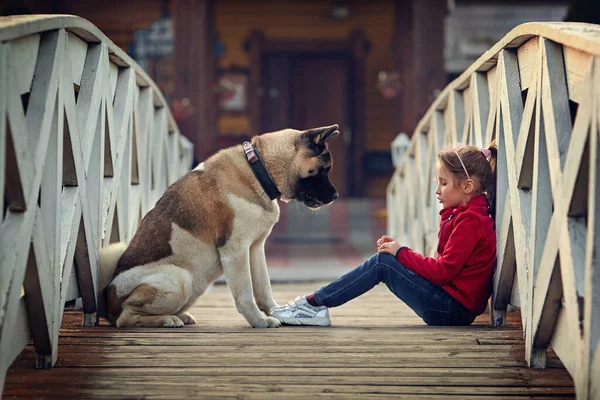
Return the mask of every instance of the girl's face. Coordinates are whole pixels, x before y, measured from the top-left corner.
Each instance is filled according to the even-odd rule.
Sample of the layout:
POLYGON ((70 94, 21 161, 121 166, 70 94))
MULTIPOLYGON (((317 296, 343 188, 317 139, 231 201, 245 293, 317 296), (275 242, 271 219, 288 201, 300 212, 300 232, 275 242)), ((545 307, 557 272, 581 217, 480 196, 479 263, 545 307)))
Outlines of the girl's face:
MULTIPOLYGON (((457 178, 450 172, 446 166, 439 162, 438 162, 436 167, 437 175, 437 186, 436 193, 438 200, 442 204, 444 209, 448 207, 453 208, 467 204, 470 196, 465 192, 457 178)), ((465 188, 469 192, 469 188, 465 188)))

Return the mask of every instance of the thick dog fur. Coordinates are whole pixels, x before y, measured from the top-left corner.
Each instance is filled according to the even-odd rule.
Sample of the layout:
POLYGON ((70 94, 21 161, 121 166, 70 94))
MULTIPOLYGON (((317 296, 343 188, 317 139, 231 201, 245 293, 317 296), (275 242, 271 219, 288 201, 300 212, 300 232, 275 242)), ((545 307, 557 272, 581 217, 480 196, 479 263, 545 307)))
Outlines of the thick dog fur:
MULTIPOLYGON (((116 244, 102 250, 100 257, 100 288, 106 288, 108 319, 117 326, 176 327, 197 323, 187 310, 210 285, 223 274, 239 311, 251 326, 263 328, 280 326, 280 321, 267 315, 277 305, 273 299, 264 250, 265 241, 279 218, 278 200, 270 200, 256 178, 246 159, 242 146, 238 145, 218 152, 169 187, 153 209, 148 212, 128 246, 116 244)), ((298 200, 313 209, 332 202, 339 196, 327 176, 333 162, 326 143, 338 134, 338 125, 302 131, 288 129, 256 136, 252 140, 280 192, 282 201, 298 200)))

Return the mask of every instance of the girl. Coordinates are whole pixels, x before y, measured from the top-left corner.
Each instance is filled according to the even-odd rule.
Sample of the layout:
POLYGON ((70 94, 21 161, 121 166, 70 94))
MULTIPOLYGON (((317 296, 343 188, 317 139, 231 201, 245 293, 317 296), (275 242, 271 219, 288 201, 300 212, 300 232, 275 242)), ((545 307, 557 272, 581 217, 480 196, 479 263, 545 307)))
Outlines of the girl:
POLYGON ((497 155, 497 148, 494 141, 489 148, 482 149, 472 146, 463 146, 459 148, 449 148, 438 153, 436 195, 443 208, 440 212, 441 218, 436 258, 426 257, 400 244, 388 235, 377 240, 377 253, 353 270, 308 296, 300 296, 286 305, 272 309, 270 314, 285 324, 327 326, 331 324, 328 308, 341 305, 363 294, 382 281, 391 291, 411 308, 429 325, 470 325, 478 314, 483 313, 492 290, 493 271, 496 258, 496 237, 494 227, 495 170, 497 155))

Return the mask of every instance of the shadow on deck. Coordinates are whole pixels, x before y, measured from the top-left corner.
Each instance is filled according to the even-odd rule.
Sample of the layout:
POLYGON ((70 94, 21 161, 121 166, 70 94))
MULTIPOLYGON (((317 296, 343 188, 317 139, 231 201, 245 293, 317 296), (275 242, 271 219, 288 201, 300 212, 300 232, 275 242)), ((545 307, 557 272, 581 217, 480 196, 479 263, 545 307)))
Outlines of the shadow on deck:
MULTIPOLYGON (((258 330, 250 328, 237 312, 227 286, 218 285, 201 297, 191 311, 198 321, 198 325, 175 329, 119 329, 107 326, 85 328, 80 326, 81 313, 74 311, 66 312, 60 335, 59 360, 55 368, 47 370, 34 370, 35 351, 32 345, 27 346, 8 372, 4 392, 4 398, 124 398, 169 399, 189 397, 263 399, 333 397, 346 398, 478 398, 487 397, 516 399, 574 397, 573 381, 552 351, 548 358, 548 370, 528 369, 524 361, 524 343, 518 313, 510 313, 508 326, 501 328, 490 328, 488 315, 481 315, 472 327, 426 327, 418 317, 382 285, 348 304, 331 310, 332 326, 322 328, 298 327, 258 330)), ((320 283, 274 284, 275 299, 281 304, 297 295, 310 292, 320 287, 320 283)))

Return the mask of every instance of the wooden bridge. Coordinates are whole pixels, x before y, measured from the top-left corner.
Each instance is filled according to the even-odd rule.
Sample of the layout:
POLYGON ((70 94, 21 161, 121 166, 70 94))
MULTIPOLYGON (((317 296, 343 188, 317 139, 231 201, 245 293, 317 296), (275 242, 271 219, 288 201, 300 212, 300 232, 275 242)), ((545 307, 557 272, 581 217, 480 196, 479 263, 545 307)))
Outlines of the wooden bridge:
MULTIPOLYGON (((484 55, 439 95, 417 127, 407 148, 393 150, 401 155, 388 190, 388 233, 426 254, 435 251, 437 210, 432 183, 436 150, 451 142, 486 143, 496 137, 500 145, 498 188, 498 264, 491 307, 495 328, 485 315, 469 328, 428 328, 383 288, 333 312, 334 328, 286 328, 269 332, 247 328, 222 285, 200 299, 195 311, 204 324, 179 330, 127 329, 95 325, 102 301, 96 294, 98 250, 110 242, 130 239, 139 221, 169 184, 190 168, 192 146, 180 135, 165 101, 150 78, 133 61, 89 22, 73 16, 31 16, 0 19, 0 182, 4 188, 2 224, 0 230, 0 380, 6 397, 167 398, 190 396, 267 398, 306 397, 356 397, 459 398, 490 396, 600 398, 600 270, 595 249, 600 247, 598 136, 600 115, 600 27, 581 24, 527 24, 517 27, 484 55), (81 297, 84 311, 64 311, 65 302, 81 297), (507 314, 508 305, 518 310, 507 314)), ((274 285, 275 299, 282 303, 295 295, 316 289, 319 284, 274 285)))

